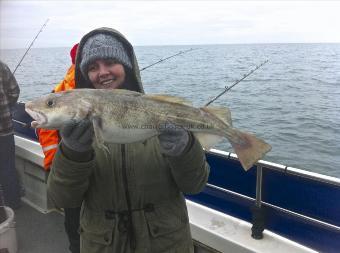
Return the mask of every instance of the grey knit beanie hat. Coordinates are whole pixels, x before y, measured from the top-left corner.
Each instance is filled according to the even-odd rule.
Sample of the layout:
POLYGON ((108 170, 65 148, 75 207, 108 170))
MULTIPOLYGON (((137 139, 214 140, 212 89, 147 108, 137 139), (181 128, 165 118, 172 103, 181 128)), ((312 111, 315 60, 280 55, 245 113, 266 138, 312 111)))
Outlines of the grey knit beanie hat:
POLYGON ((130 59, 122 43, 117 39, 111 35, 105 34, 100 33, 95 35, 87 40, 84 45, 82 51, 82 59, 80 64, 80 68, 83 75, 87 77, 87 69, 89 64, 99 59, 116 59, 120 63, 132 69, 132 64, 130 59))

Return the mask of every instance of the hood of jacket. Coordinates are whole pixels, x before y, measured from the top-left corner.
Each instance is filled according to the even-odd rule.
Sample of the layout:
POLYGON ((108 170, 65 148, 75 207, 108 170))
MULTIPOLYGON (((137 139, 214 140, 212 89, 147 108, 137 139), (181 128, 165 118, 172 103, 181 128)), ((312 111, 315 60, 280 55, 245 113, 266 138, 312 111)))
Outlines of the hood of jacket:
POLYGON ((82 53, 85 42, 91 37, 99 33, 109 34, 109 35, 113 36, 123 43, 124 47, 127 51, 131 60, 132 64, 132 73, 134 81, 133 82, 136 87, 136 90, 144 94, 144 91, 140 75, 140 71, 133 47, 131 44, 121 33, 114 29, 104 27, 93 30, 82 37, 77 50, 75 66, 75 88, 94 88, 88 78, 83 75, 80 69, 80 64, 82 60, 82 53))

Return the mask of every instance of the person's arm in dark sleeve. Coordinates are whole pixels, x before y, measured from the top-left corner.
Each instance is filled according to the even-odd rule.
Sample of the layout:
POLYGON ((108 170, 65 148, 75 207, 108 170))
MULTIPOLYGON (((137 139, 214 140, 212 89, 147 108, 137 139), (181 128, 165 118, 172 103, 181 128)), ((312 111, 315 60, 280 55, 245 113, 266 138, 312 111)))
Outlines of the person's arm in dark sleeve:
POLYGON ((90 121, 86 120, 79 122, 71 122, 64 125, 60 132, 62 139, 52 164, 51 172, 48 181, 48 198, 58 207, 64 207, 68 208, 79 207, 82 202, 89 185, 89 181, 95 165, 94 156, 94 152, 91 146, 94 132, 90 121))
POLYGON ((204 151, 201 146, 199 142, 192 136, 192 142, 189 148, 179 156, 175 157, 168 156, 167 158, 171 167, 173 176, 179 188, 183 193, 190 194, 195 194, 201 192, 205 186, 208 180, 210 168, 206 160, 204 151))
MULTIPOLYGON (((93 156, 87 161, 76 161, 75 157, 70 158, 73 154, 68 153, 68 152, 62 144, 60 144, 52 164, 51 171, 49 175, 47 189, 49 201, 51 201, 56 207, 61 208, 68 208, 79 207, 82 202, 89 185, 89 178, 92 172, 95 165, 94 161, 93 156)), ((79 153, 77 157, 90 157, 89 154, 85 154, 79 153)))
POLYGON ((188 194, 194 194, 202 191, 208 179, 210 168, 206 161, 205 154, 198 140, 193 135, 193 134, 183 129, 169 125, 169 129, 162 129, 160 135, 158 136, 160 144, 161 151, 169 162, 174 180, 181 191, 188 194))

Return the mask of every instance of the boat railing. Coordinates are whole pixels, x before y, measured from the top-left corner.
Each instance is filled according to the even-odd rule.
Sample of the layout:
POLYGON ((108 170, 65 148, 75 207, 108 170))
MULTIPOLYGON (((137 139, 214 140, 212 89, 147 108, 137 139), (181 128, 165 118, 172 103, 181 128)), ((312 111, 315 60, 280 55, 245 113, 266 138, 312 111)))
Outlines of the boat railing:
MULTIPOLYGON (((256 164, 255 167, 259 166, 263 167, 283 173, 289 174, 305 178, 308 178, 317 181, 329 184, 332 184, 340 187, 340 178, 338 178, 321 174, 305 170, 283 165, 276 163, 263 160, 259 160, 256 164)), ((216 149, 210 149, 210 150, 206 152, 221 156, 228 159, 232 159, 238 161, 237 155, 231 152, 228 152, 216 149)))
POLYGON ((225 213, 252 223, 252 234, 255 239, 261 239, 263 230, 268 229, 285 237, 323 252, 331 252, 336 248, 340 248, 340 203, 336 200, 340 199, 340 179, 291 167, 260 160, 247 172, 243 171, 236 154, 214 149, 206 151, 208 163, 214 168, 206 188, 198 197, 190 197, 188 198, 225 213), (334 241, 333 237, 337 237, 336 244, 334 241))

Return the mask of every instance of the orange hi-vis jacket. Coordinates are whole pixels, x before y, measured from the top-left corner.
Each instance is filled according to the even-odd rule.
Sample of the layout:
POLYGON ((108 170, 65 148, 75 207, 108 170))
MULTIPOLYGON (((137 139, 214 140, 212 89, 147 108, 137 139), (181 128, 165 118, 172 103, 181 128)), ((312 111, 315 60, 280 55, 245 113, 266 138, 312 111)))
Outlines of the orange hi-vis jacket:
MULTIPOLYGON (((57 130, 50 130, 39 128, 36 132, 45 157, 44 158, 44 168, 47 172, 49 170, 53 160, 55 154, 57 150, 58 145, 60 141, 60 137, 57 130)), ((73 63, 68 70, 63 80, 54 88, 53 92, 58 92, 75 88, 75 66, 73 63)))

